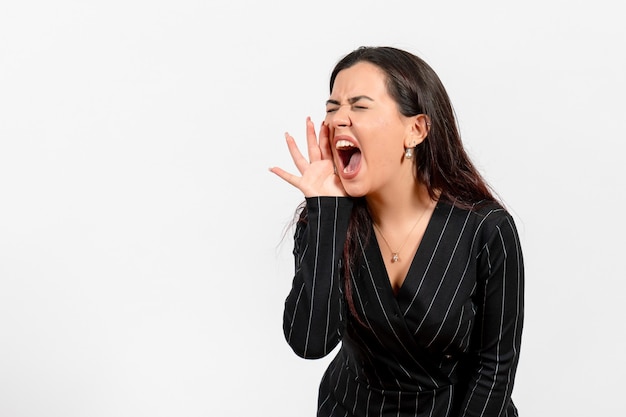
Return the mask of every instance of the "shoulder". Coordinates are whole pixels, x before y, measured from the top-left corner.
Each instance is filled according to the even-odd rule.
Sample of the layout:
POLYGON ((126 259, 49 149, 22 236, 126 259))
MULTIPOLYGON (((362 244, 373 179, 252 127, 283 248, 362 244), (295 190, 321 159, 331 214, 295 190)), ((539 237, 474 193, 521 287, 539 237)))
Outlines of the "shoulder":
POLYGON ((439 212, 438 216, 446 216, 450 224, 454 224, 464 229, 466 233, 473 235, 473 240, 480 244, 492 239, 494 235, 499 233, 503 228, 516 234, 514 219, 511 215, 502 205, 495 201, 489 201, 476 203, 472 208, 460 207, 449 202, 438 202, 437 209, 439 212))
POLYGON ((513 221, 512 217, 508 211, 503 206, 496 202, 488 202, 486 203, 477 205, 475 209, 472 210, 473 215, 481 225, 481 227, 490 228, 494 227, 505 222, 513 221))

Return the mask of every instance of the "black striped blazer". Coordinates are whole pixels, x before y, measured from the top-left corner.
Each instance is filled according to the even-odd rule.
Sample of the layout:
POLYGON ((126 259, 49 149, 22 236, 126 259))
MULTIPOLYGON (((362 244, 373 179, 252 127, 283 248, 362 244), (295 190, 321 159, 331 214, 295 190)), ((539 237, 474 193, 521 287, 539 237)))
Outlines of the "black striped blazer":
POLYGON ((361 260, 352 275, 353 299, 362 324, 349 313, 343 291, 341 257, 353 201, 346 197, 316 197, 306 199, 307 219, 298 223, 294 238, 295 276, 285 303, 283 328, 287 342, 300 357, 312 359, 324 357, 341 342, 341 347, 322 378, 319 390, 318 417, 339 416, 419 416, 442 417, 476 416, 489 417, 518 415, 511 396, 520 349, 523 318, 523 263, 519 240, 512 217, 501 207, 495 204, 472 211, 461 209, 444 202, 438 202, 403 284, 396 295, 392 289, 374 232, 367 242, 361 242, 361 260))

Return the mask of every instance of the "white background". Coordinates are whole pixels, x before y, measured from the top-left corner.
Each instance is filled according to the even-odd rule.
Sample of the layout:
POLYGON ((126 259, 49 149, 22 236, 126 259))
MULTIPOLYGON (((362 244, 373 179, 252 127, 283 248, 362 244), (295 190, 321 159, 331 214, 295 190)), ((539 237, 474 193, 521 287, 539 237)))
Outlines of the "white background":
POLYGON ((62 1, 5 1, 0 8, 0 417, 196 416, 314 416, 318 382, 329 359, 308 362, 293 355, 282 336, 282 308, 292 275, 290 220, 302 196, 266 170, 272 165, 293 169, 282 135, 288 130, 303 144, 305 118, 322 121, 330 71, 339 58, 360 45, 389 45, 407 49, 425 59, 439 73, 453 101, 468 152, 514 214, 522 239, 527 271, 525 334, 514 398, 522 416, 606 416, 623 414, 626 339, 624 281, 624 127, 626 116, 626 27, 617 1, 604 1, 442 2, 395 1, 242 1, 62 1))

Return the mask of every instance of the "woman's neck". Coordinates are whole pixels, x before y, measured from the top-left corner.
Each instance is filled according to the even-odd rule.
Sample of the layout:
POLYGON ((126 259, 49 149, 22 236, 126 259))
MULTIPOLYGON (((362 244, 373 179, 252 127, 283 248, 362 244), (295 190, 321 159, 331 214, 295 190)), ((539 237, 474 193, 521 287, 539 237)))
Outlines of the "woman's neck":
POLYGON ((426 186, 416 183, 411 189, 400 190, 392 190, 365 197, 373 222, 384 229, 400 227, 415 220, 415 216, 432 209, 436 203, 430 196, 426 186))

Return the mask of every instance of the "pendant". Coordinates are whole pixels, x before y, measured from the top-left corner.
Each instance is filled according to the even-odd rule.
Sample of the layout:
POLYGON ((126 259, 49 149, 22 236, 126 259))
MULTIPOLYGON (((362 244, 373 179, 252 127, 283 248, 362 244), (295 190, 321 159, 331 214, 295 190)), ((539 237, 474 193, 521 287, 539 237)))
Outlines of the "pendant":
POLYGON ((398 254, 397 252, 392 254, 391 262, 394 263, 398 262, 400 260, 399 257, 399 252, 398 254))

